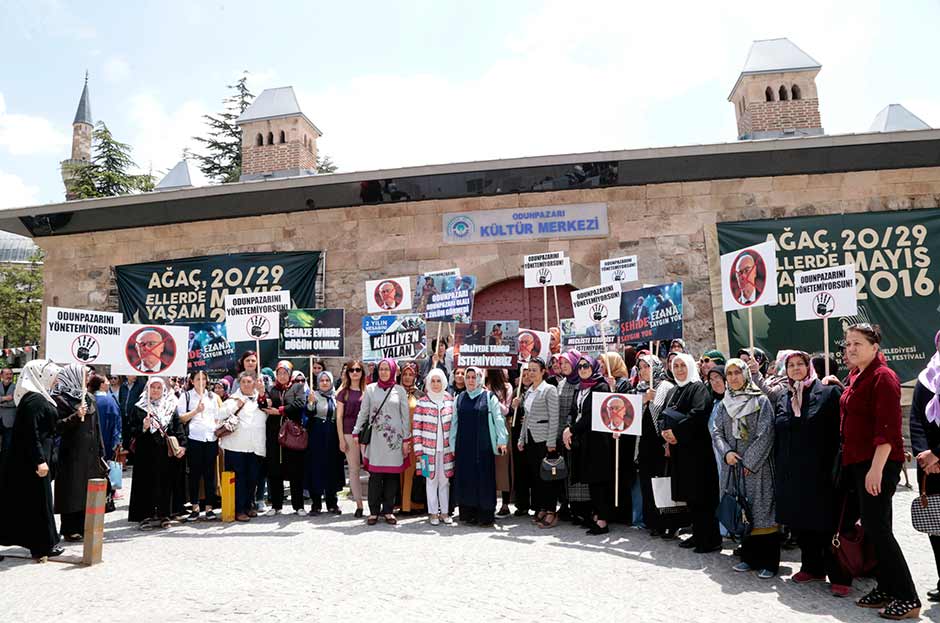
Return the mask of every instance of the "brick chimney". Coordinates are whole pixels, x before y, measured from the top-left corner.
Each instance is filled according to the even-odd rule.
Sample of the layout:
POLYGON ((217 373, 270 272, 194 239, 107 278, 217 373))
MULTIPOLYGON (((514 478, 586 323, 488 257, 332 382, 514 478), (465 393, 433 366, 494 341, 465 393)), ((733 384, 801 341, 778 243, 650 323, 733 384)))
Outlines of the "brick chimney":
POLYGON ((322 134, 300 109, 292 87, 281 87, 263 91, 236 121, 242 132, 242 181, 315 174, 315 165, 317 153, 316 141, 322 134))
POLYGON ((745 65, 728 99, 735 107, 739 140, 820 135, 824 133, 821 123, 815 78, 821 69, 821 65, 786 38, 755 41, 752 45, 745 65))

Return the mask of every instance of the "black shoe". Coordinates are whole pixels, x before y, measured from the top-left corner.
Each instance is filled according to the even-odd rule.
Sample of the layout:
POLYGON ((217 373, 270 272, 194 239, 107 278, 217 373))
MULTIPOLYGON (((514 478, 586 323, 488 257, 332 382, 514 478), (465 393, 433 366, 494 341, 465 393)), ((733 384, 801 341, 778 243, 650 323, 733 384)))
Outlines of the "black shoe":
POLYGON ((691 549, 696 547, 695 539, 690 537, 682 541, 678 545, 679 547, 685 549, 691 549))
POLYGON ((328 509, 328 512, 334 515, 338 516, 342 514, 342 511, 337 507, 333 507, 328 509))
MULTIPOLYGON (((495 525, 493 521, 481 521, 478 525, 482 528, 490 528, 495 526, 493 525, 495 525)), ((474 524, 478 522, 474 521, 473 522, 469 522, 474 524)))
POLYGON ((663 535, 662 531, 661 531, 657 529, 650 529, 649 534, 649 536, 654 538, 658 537, 662 537, 663 535))
POLYGON ((940 602, 940 588, 936 588, 927 592, 927 599, 932 602, 940 602))
POLYGON ((722 548, 720 544, 704 547, 695 547, 692 552, 699 554, 703 554, 721 551, 722 548))
POLYGON ((521 509, 517 508, 515 512, 514 510, 513 516, 518 517, 528 517, 529 515, 529 510, 527 509, 521 509))
POLYGON ((318 516, 322 513, 322 509, 316 508, 318 509, 311 509, 308 513, 308 515, 313 516, 318 516))
POLYGON ((602 527, 601 528, 598 524, 594 524, 591 528, 586 531, 586 534, 591 535, 601 535, 610 533, 609 525, 602 527))
POLYGON ((363 509, 361 508, 357 508, 354 514, 355 519, 356 518, 362 518, 363 516, 363 509))
POLYGON ((574 514, 570 511, 569 507, 562 507, 558 512, 559 519, 562 521, 574 521, 574 514))
POLYGON ((207 510, 205 514, 205 520, 210 521, 215 520, 217 516, 216 515, 213 510, 207 510))
POLYGON ((61 547, 55 547, 48 553, 48 557, 55 557, 60 556, 65 553, 65 549, 61 547))
POLYGON ((736 557, 742 557, 743 549, 743 547, 739 546, 733 550, 733 555, 736 557))
POLYGON ((189 521, 195 521, 199 519, 199 515, 200 515, 199 511, 192 511, 187 517, 188 522, 189 521))
POLYGON ((506 517, 510 515, 510 511, 508 507, 509 506, 502 506, 496 514, 497 517, 506 517))
POLYGON ((664 540, 673 540, 677 538, 677 531, 673 529, 665 529, 660 536, 664 540))

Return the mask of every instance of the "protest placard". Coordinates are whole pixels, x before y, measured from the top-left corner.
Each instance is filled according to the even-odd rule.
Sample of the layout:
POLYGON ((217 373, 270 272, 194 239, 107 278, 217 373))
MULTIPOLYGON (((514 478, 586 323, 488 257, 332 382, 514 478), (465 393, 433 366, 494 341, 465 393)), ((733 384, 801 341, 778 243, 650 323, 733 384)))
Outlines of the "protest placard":
POLYGON ((620 307, 621 289, 619 284, 609 283, 574 291, 570 294, 573 308, 575 325, 579 331, 586 331, 593 326, 601 326, 609 320, 615 320, 620 318, 620 307))
POLYGON ((234 342, 272 340, 278 340, 280 311, 291 308, 290 292, 285 290, 271 292, 242 294, 226 294, 224 300, 226 315, 226 331, 229 341, 234 342))
POLYGON ((574 349, 584 354, 595 356, 608 351, 619 341, 620 320, 608 320, 604 327, 603 336, 599 325, 593 325, 585 331, 578 331, 573 318, 561 319, 560 327, 563 349, 574 349), (603 347, 606 341, 607 348, 603 347))
POLYGON ((400 315, 364 316, 362 320, 362 341, 363 361, 376 362, 388 357, 395 359, 414 359, 425 355, 426 337, 426 322, 420 314, 404 314, 400 315))
POLYGON ((723 311, 730 311, 752 308, 767 305, 775 305, 777 301, 777 284, 776 273, 777 269, 775 243, 770 241, 721 255, 720 261, 723 311))
POLYGON ((62 364, 72 363, 87 364, 113 364, 122 357, 121 327, 123 320, 122 314, 88 310, 48 307, 46 318, 46 356, 49 360, 62 364))
POLYGON ((423 273, 417 276, 414 293, 412 310, 417 313, 424 313, 431 296, 438 293, 456 290, 461 274, 459 267, 443 270, 423 273))
POLYGON ((524 278, 524 284, 526 288, 554 286, 569 284, 571 280, 570 258, 564 257, 564 252, 552 252, 539 254, 526 255, 523 262, 524 278))
POLYGON ((214 382, 225 376, 234 374, 236 367, 235 345, 228 341, 224 323, 193 323, 188 326, 188 356, 187 373, 192 374, 198 371, 204 371, 210 382, 214 382))
POLYGON ((528 329, 520 328, 517 335, 516 343, 518 362, 527 362, 533 357, 539 357, 548 364, 550 353, 550 333, 528 329))
POLYGON ((289 309, 281 312, 280 323, 280 336, 278 346, 279 357, 285 358, 296 357, 343 357, 345 353, 344 345, 345 341, 345 311, 341 309, 289 309))
POLYGON ((636 344, 660 340, 669 340, 683 337, 683 289, 681 281, 622 292, 620 299, 620 342, 636 344))
POLYGON ((411 310, 412 300, 411 277, 395 277, 386 279, 365 281, 365 292, 367 312, 371 314, 379 314, 389 312, 406 312, 411 310))
POLYGON ((595 392, 592 396, 592 432, 615 433, 638 436, 642 434, 642 396, 638 394, 630 394, 595 392))
POLYGON ((496 321, 475 321, 468 324, 457 324, 455 328, 455 336, 454 349, 455 365, 459 367, 474 366, 485 368, 515 368, 517 364, 517 351, 516 342, 519 331, 519 321, 498 320, 496 321))
POLYGON ((843 265, 796 273, 794 286, 796 317, 797 321, 823 319, 833 317, 855 316, 858 312, 858 307, 855 268, 853 264, 843 265))
POLYGON ((605 259, 600 260, 600 283, 622 283, 638 281, 638 257, 634 255, 615 258, 605 259))
MULTIPOLYGON (((435 292, 430 292, 421 298, 424 316, 427 321, 465 323, 471 320, 476 280, 476 276, 464 275, 462 277, 456 278, 447 283, 443 284, 444 288, 435 292)), ((426 280, 423 285, 427 290, 427 275, 418 278, 426 280)))
POLYGON ((121 330, 122 354, 112 366, 111 371, 115 374, 140 375, 186 376, 187 371, 188 356, 187 347, 189 330, 188 326, 172 325, 149 325, 123 324, 121 330))

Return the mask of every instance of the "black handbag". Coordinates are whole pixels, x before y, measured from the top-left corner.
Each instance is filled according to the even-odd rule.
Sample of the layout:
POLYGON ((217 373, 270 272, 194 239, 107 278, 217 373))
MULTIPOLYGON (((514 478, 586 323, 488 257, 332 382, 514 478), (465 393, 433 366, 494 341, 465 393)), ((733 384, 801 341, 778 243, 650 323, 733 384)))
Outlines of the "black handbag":
POLYGON ((744 492, 744 487, 742 469, 740 465, 733 465, 728 485, 722 496, 718 509, 718 517, 719 521, 729 533, 737 538, 742 539, 750 534, 753 524, 753 518, 751 509, 744 492))
POLYGON ((668 430, 677 426, 689 418, 689 414, 682 413, 670 407, 666 407, 663 411, 661 416, 663 419, 663 430, 668 430))
POLYGON ((383 400, 379 406, 367 420, 358 436, 358 443, 361 445, 369 445, 371 442, 372 428, 374 420, 388 399, 393 388, 389 388, 383 400))
POLYGON ((566 479, 568 474, 568 468, 566 463, 564 457, 559 454, 551 460, 547 455, 542 461, 540 467, 540 478, 544 481, 556 481, 566 479))

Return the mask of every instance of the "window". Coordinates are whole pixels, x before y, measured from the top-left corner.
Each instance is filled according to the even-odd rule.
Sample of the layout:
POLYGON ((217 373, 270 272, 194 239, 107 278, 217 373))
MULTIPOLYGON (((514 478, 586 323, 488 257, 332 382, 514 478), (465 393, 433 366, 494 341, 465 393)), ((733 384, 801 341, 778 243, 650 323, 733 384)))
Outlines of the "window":
POLYGON ((794 84, 791 89, 792 93, 792 100, 800 100, 801 98, 801 91, 798 85, 794 84))
POLYGON ((780 101, 784 101, 788 100, 788 91, 786 87, 782 85, 781 85, 779 89, 779 97, 780 101))
POLYGON ((771 102, 774 101, 774 96, 772 88, 768 86, 765 91, 765 97, 767 102, 771 102))
POLYGON ((279 136, 279 143, 283 144, 286 143, 286 139, 285 132, 281 129, 279 136))
POLYGON ((256 137, 256 146, 263 146, 264 142, 263 134, 259 133, 258 133, 256 137))
POLYGON ((267 136, 267 144, 269 145, 273 145, 274 143, 274 137, 273 132, 269 132, 267 136))

